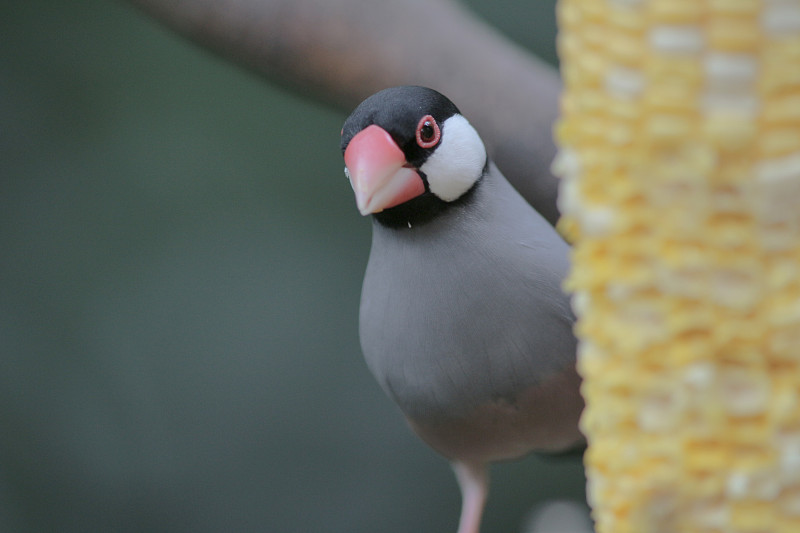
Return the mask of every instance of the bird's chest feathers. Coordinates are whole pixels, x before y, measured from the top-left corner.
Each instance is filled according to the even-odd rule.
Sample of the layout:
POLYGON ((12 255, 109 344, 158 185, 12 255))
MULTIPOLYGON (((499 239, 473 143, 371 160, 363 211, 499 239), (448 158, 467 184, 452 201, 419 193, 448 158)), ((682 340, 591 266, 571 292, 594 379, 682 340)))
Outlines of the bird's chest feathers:
POLYGON ((440 242, 411 239, 376 248, 374 242, 363 288, 360 318, 361 343, 368 365, 377 378, 405 411, 460 408, 484 400, 486 395, 514 389, 520 364, 525 364, 522 321, 496 319, 524 304, 527 287, 512 287, 508 280, 510 266, 488 251, 467 240, 440 242), (476 384, 476 375, 487 378, 476 384))

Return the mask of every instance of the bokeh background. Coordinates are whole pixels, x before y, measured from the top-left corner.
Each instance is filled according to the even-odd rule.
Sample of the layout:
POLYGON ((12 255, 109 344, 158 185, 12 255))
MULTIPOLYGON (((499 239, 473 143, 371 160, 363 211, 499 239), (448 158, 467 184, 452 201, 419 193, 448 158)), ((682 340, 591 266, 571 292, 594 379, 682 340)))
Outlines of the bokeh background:
MULTIPOLYGON (((461 500, 448 464, 414 437, 367 371, 358 346, 357 313, 361 279, 368 252, 371 224, 358 215, 343 171, 338 136, 345 113, 293 96, 169 33, 120 0, 5 0, 0 8, 0 532, 414 532, 454 530, 461 500)), ((532 458, 496 466, 484 531, 518 531, 527 509, 548 498, 583 499, 584 480, 579 459, 532 458)), ((553 1, 471 1, 473 8, 519 43, 554 63, 553 1)))

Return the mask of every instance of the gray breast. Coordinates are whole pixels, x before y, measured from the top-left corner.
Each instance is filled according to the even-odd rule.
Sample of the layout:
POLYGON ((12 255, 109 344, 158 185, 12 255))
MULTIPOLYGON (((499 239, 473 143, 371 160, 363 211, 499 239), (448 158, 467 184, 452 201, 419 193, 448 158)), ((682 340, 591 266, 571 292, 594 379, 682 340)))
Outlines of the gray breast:
POLYGON ((360 319, 361 343, 367 363, 379 382, 409 417, 430 419, 460 416, 486 403, 506 398, 513 402, 517 394, 574 364, 575 340, 571 331, 573 319, 567 298, 559 288, 568 269, 568 247, 549 225, 519 197, 501 175, 482 181, 473 203, 454 210, 440 220, 407 231, 386 228, 375 224, 372 248, 363 286, 360 319))

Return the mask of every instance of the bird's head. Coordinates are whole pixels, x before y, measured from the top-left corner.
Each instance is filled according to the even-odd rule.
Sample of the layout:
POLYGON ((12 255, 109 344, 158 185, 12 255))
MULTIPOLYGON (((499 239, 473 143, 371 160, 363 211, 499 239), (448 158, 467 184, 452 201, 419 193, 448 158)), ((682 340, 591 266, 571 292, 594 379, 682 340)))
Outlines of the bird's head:
POLYGON ((345 172, 354 190, 358 208, 362 215, 372 214, 381 222, 391 226, 425 222, 452 205, 465 199, 481 178, 488 165, 487 154, 480 136, 449 99, 432 89, 416 86, 401 86, 383 90, 371 96, 361 103, 346 120, 342 132, 341 145, 345 162, 345 172))

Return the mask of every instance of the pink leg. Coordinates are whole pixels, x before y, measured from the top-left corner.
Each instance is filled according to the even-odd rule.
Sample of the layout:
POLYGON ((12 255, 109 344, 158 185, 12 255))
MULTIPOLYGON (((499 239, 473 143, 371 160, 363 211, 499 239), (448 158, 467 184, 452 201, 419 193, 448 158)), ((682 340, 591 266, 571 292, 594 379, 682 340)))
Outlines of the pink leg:
POLYGON ((489 479, 487 465, 483 463, 473 463, 454 461, 452 465, 462 494, 462 509, 459 524, 458 533, 479 533, 482 515, 488 494, 489 479))

